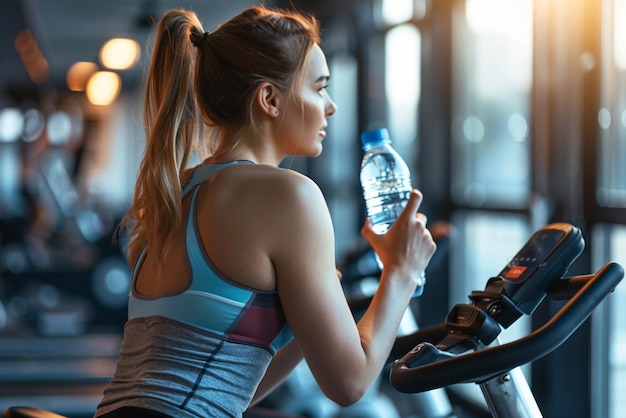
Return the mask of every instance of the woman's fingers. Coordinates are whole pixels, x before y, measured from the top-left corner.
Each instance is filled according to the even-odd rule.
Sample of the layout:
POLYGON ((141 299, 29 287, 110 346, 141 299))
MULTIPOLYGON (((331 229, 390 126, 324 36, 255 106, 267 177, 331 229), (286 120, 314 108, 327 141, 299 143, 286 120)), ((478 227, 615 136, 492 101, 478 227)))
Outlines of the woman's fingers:
POLYGON ((423 198, 422 194, 418 189, 413 189, 410 194, 409 199, 407 203, 405 208, 400 216, 412 217, 418 210, 422 202, 423 198))

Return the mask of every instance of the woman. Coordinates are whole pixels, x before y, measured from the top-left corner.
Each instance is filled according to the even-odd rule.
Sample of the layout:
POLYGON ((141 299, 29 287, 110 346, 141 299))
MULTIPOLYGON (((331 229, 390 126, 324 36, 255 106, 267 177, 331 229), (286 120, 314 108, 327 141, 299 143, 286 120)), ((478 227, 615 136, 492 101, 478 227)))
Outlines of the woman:
POLYGON ((363 318, 356 324, 345 299, 334 265, 334 234, 327 206, 319 187, 307 177, 277 166, 288 155, 316 157, 321 151, 328 119, 337 109, 325 90, 330 74, 320 43, 318 23, 312 16, 252 6, 211 32, 205 32, 195 13, 183 10, 169 10, 159 22, 146 88, 144 117, 147 143, 132 204, 125 220, 130 240, 129 257, 134 272, 128 320, 115 374, 107 388, 95 416, 239 417, 278 385, 304 356, 323 393, 342 406, 358 401, 382 370, 393 344, 398 326, 420 277, 436 247, 421 215, 417 213, 422 194, 415 190, 403 214, 386 235, 375 235, 366 221, 362 232, 385 264, 377 293, 363 318), (194 155, 207 156, 197 167, 187 168, 194 155))

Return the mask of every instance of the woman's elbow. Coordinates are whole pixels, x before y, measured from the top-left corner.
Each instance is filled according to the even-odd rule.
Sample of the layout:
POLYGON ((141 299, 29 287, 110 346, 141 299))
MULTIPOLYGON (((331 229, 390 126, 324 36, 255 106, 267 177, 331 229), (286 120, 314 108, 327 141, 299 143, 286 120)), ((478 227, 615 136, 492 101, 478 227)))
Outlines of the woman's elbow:
POLYGON ((348 386, 340 388, 330 388, 327 390, 323 390, 324 394, 330 399, 342 407, 348 407, 352 405, 361 400, 367 391, 367 387, 360 385, 355 385, 353 386, 348 386))

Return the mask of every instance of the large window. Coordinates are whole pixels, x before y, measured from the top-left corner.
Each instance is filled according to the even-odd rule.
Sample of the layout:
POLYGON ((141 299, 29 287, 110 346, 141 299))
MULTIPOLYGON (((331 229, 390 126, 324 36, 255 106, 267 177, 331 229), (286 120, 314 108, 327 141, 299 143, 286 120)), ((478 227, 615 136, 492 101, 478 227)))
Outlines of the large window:
MULTIPOLYGON (((387 32, 385 42, 385 89, 388 106, 389 129, 395 148, 403 157, 407 161, 411 161, 415 158, 418 151, 416 138, 418 125, 418 105, 420 100, 421 64, 421 36, 418 28, 411 24, 405 24, 395 27, 387 32)), ((415 176, 415 169, 412 174, 415 176)))
MULTIPOLYGON (((610 308, 610 331, 609 364, 609 405, 610 417, 617 418, 626 416, 626 397, 624 396, 623 389, 626 384, 626 303, 626 286, 622 284, 616 290, 609 300, 610 308)), ((623 266, 626 265, 626 225, 619 225, 621 226, 611 228, 610 244, 611 242, 610 259, 619 261, 623 266)))
POLYGON ((598 113, 598 121, 601 131, 600 166, 597 199, 601 206, 626 208, 626 37, 626 0, 608 0, 604 2, 602 23, 604 48, 602 66, 603 70, 602 79, 602 107, 598 113))
MULTIPOLYGON (((594 380, 593 405, 594 417, 621 418, 626 416, 626 398, 623 393, 623 389, 626 384, 626 303, 626 286, 622 283, 617 287, 604 304, 604 309, 599 309, 594 315, 594 332, 591 346, 594 372, 592 376, 594 380), (608 347, 603 341, 609 341, 608 347)), ((594 263, 597 270, 608 261, 619 262, 622 266, 626 265, 626 225, 598 224, 594 230, 593 239, 594 251, 594 263)))
MULTIPOLYGON (((419 136, 424 132, 436 132, 432 125, 446 119, 419 120, 418 115, 432 114, 433 104, 446 94, 448 86, 424 87, 424 73, 432 77, 444 56, 452 55, 452 80, 441 79, 452 83, 451 169, 450 195, 459 209, 450 219, 457 231, 452 257, 448 304, 466 303, 469 291, 483 289, 487 280, 502 269, 531 234, 533 225, 527 213, 531 192, 531 163, 530 111, 533 65, 532 53, 533 39, 532 1, 471 0, 457 3, 450 29, 452 51, 441 48, 441 16, 432 15, 447 10, 441 4, 411 0, 374 2, 380 5, 378 24, 383 29, 385 58, 384 77, 387 122, 396 148, 411 164, 415 183, 419 188, 439 179, 431 179, 419 164, 441 150, 438 143, 449 141, 447 137, 419 136), (422 95, 422 87, 429 90, 426 97, 422 95), (428 128, 422 131, 420 124, 429 124, 428 128)), ((515 339, 528 332, 529 322, 522 320, 503 335, 503 341, 515 339)), ((482 397, 479 392, 474 394, 478 401, 482 397)), ((477 385, 469 385, 469 389, 478 389, 477 385)))
MULTIPOLYGON (((602 5, 602 49, 601 106, 598 114, 599 144, 596 193, 597 204, 604 209, 598 212, 610 214, 612 223, 600 223, 594 230, 594 244, 596 248, 594 260, 597 267, 608 261, 616 261, 626 266, 626 201, 626 24, 626 0, 605 0, 602 5)), ((626 285, 622 283, 606 302, 606 309, 595 314, 596 331, 594 341, 608 341, 608 353, 603 346, 607 344, 591 344, 597 354, 595 358, 606 359, 593 365, 600 371, 607 371, 608 377, 599 372, 595 374, 595 386, 601 388, 608 386, 604 392, 595 396, 602 400, 608 399, 608 406, 601 403, 595 405, 594 410, 598 417, 605 416, 612 418, 626 417, 626 398, 623 393, 626 377, 626 285)))
POLYGON ((454 39, 455 84, 453 126, 452 197, 460 204, 480 207, 484 205, 510 207, 526 207, 530 191, 530 167, 529 108, 532 77, 532 2, 525 0, 500 1, 496 0, 468 0, 453 23, 454 39))

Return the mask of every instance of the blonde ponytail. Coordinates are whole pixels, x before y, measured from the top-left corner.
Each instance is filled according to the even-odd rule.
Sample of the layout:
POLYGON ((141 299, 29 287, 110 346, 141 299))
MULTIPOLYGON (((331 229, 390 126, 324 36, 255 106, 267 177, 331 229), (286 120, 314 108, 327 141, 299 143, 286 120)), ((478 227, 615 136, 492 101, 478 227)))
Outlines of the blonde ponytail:
POLYGON ((204 32, 201 23, 195 13, 184 10, 170 10, 163 16, 158 25, 151 62, 145 85, 144 112, 144 127, 146 135, 146 149, 139 171, 132 204, 121 225, 128 227, 130 257, 135 257, 140 249, 145 248, 162 256, 167 252, 168 245, 182 219, 180 195, 181 191, 180 177, 198 143, 202 122, 198 112, 194 95, 193 78, 196 55, 196 50, 190 39, 191 34, 197 35, 204 32))
POLYGON ((180 175, 187 165, 194 150, 200 151, 200 156, 223 155, 236 148, 241 140, 260 127, 253 104, 256 87, 264 81, 269 81, 286 93, 291 90, 298 74, 302 74, 304 64, 313 45, 320 42, 319 23, 314 17, 284 10, 254 6, 246 9, 210 33, 205 32, 196 14, 183 9, 167 11, 159 22, 145 90, 144 119, 147 142, 145 154, 139 172, 133 202, 121 225, 130 238, 129 255, 132 260, 143 247, 162 256, 168 251, 168 244, 182 221, 180 194, 181 190, 180 175), (211 132, 200 144, 199 135, 203 127, 210 127, 211 132))

